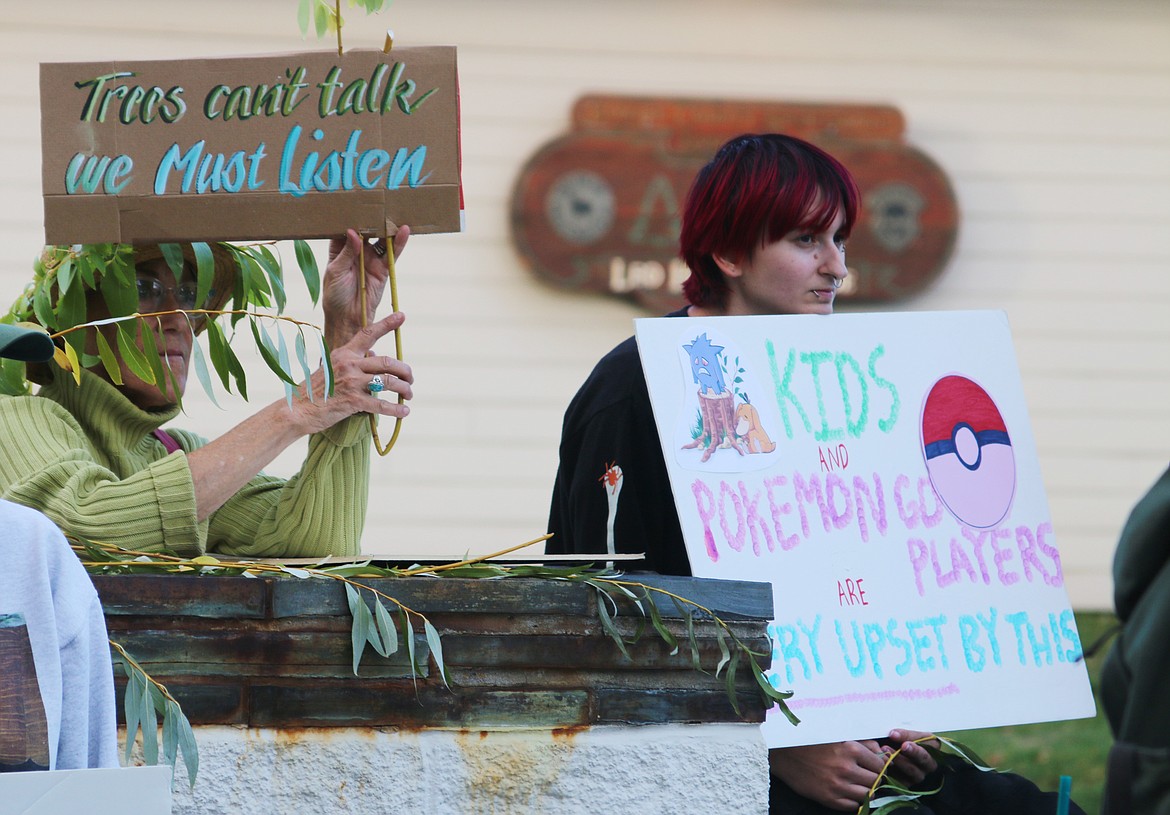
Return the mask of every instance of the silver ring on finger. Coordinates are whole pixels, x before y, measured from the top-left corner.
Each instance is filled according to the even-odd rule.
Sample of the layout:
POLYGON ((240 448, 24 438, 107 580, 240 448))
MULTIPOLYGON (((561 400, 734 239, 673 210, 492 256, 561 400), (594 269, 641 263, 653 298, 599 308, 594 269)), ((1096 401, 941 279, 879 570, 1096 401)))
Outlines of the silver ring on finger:
POLYGON ((385 389, 385 385, 381 375, 375 374, 371 379, 367 385, 367 389, 371 394, 376 395, 383 391, 385 389))
POLYGON ((380 257, 385 256, 387 249, 386 244, 384 240, 377 240, 373 245, 373 249, 376 254, 380 257))

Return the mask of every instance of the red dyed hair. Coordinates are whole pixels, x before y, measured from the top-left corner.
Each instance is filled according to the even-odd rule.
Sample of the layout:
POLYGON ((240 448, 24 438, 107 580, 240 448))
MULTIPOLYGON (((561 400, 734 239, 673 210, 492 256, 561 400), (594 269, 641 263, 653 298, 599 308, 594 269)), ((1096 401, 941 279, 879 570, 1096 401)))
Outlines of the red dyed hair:
POLYGON ((795 137, 778 134, 741 135, 726 142, 694 179, 684 207, 680 238, 680 254, 692 272, 682 287, 685 295, 692 305, 719 308, 725 307, 729 290, 725 278, 712 257, 716 255, 738 261, 749 257, 758 248, 802 227, 819 232, 830 227, 839 208, 844 211, 843 237, 847 237, 855 223, 861 195, 851 174, 840 162, 816 146, 795 137))

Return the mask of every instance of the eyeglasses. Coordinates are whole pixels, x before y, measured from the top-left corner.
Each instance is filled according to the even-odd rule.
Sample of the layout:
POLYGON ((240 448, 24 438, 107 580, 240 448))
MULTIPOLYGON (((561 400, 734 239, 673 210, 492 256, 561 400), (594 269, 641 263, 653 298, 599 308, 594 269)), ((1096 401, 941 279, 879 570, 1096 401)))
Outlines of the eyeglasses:
POLYGON ((140 309, 147 311, 159 311, 168 293, 172 294, 175 304, 182 310, 191 310, 196 307, 197 289, 196 283, 184 282, 174 286, 167 286, 155 278, 137 277, 137 290, 140 309))

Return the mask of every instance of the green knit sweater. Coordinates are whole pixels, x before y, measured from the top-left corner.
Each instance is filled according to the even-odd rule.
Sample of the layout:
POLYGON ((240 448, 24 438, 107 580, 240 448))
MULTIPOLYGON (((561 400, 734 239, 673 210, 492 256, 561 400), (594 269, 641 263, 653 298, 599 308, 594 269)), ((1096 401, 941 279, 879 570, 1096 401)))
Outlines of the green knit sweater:
POLYGON ((55 379, 35 396, 0 397, 0 496, 45 512, 66 534, 143 551, 167 548, 186 557, 210 551, 241 556, 290 557, 358 554, 367 506, 369 471, 369 434, 364 416, 354 416, 310 438, 308 454, 299 474, 286 481, 261 474, 251 480, 207 520, 197 522, 193 478, 184 453, 205 445, 207 440, 186 431, 167 429, 183 450, 170 455, 152 432, 177 416, 178 408, 155 412, 138 409, 115 387, 86 370, 78 387, 71 376, 53 367, 55 379))

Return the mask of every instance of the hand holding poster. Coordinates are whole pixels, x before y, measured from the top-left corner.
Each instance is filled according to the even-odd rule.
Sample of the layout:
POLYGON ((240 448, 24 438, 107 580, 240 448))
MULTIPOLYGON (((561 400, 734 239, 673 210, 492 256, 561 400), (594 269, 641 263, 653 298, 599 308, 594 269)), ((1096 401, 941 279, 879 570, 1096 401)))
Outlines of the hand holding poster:
POLYGON ((424 47, 382 51, 316 52, 202 60, 45 63, 41 66, 42 143, 46 241, 52 244, 331 237, 351 226, 368 235, 391 235, 397 224, 409 224, 415 233, 459 231, 461 208, 457 71, 454 47, 424 47))
POLYGON ((885 736, 892 727, 937 731, 1092 716, 1094 707, 1041 479, 1006 320, 999 312, 663 319, 636 320, 638 345, 692 569, 697 576, 773 581, 776 620, 772 624, 772 683, 796 691, 788 706, 803 720, 797 728, 770 717, 763 732, 770 747, 885 736))

